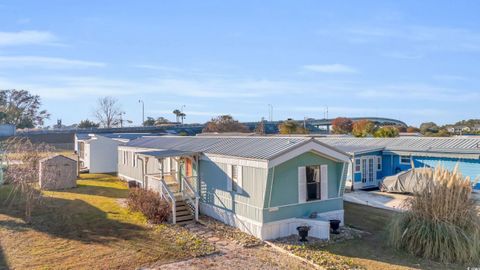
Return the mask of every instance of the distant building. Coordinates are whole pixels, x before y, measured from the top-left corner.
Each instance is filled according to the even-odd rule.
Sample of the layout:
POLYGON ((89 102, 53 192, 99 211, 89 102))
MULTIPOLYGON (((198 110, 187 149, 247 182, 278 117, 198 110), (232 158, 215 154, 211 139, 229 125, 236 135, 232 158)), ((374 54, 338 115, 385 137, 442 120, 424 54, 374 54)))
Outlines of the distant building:
POLYGON ((449 126, 448 128, 447 126, 447 131, 453 134, 460 135, 465 134, 463 133, 468 133, 472 131, 473 131, 470 127, 466 126, 449 126))
POLYGON ((75 136, 75 142, 74 146, 79 158, 80 166, 81 170, 87 170, 91 173, 116 173, 118 169, 117 146, 123 145, 132 140, 145 136, 152 135, 148 133, 107 133, 93 134, 77 133, 75 136))

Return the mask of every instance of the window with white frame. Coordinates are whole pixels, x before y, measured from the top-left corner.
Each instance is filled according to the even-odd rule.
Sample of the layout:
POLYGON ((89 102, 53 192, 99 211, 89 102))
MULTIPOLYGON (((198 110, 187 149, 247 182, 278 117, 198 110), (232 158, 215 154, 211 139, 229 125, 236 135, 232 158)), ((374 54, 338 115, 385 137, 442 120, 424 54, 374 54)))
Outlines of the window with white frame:
POLYGON ((137 167, 137 159, 135 153, 136 152, 132 152, 132 161, 133 167, 137 167))
POLYGON ((123 151, 123 164, 126 165, 128 164, 128 159, 127 161, 128 157, 128 153, 127 151, 123 151))
POLYGON ((355 172, 360 172, 361 170, 361 162, 360 158, 356 158, 355 161, 355 172))
POLYGON ((382 169, 382 158, 383 157, 379 156, 377 158, 377 171, 381 171, 382 169))
POLYGON ((400 156, 400 163, 403 164, 410 164, 411 159, 410 156, 400 156))

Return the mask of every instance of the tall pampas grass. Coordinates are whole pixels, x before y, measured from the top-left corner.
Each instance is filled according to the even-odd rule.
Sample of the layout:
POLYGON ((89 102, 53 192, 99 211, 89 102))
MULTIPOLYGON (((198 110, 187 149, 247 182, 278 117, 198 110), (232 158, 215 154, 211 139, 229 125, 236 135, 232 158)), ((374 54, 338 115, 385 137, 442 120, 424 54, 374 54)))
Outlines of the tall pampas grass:
POLYGON ((432 170, 421 170, 418 174, 425 183, 425 188, 406 201, 407 211, 394 218, 389 227, 389 241, 395 247, 421 257, 436 260, 445 263, 461 263, 465 264, 480 263, 480 217, 474 201, 471 196, 472 190, 472 180, 468 177, 462 177, 457 164, 452 172, 440 165, 432 170))

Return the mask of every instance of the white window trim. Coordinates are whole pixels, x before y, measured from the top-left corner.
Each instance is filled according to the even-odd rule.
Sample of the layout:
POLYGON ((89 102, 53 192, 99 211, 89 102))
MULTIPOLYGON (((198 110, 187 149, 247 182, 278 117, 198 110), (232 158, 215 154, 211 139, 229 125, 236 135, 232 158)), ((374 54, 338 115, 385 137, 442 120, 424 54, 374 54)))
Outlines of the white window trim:
POLYGON ((137 167, 138 163, 136 157, 135 152, 131 152, 132 154, 132 161, 133 167, 137 167))
POLYGON ((228 164, 228 177, 227 182, 228 180, 227 186, 227 190, 233 192, 237 194, 242 194, 243 188, 243 166, 235 164, 228 164), (233 167, 236 166, 237 170, 237 177, 235 181, 233 179, 233 167), (237 189, 234 189, 234 185, 235 187, 237 189))
POLYGON ((381 156, 377 156, 376 160, 377 164, 377 171, 382 171, 383 168, 382 163, 383 160, 381 156))
POLYGON ((362 172, 361 163, 361 158, 359 157, 360 158, 355 158, 354 163, 354 173, 360 173, 362 172), (357 169, 357 163, 356 165, 357 160, 359 161, 358 170, 357 169))
POLYGON ((410 165, 411 161, 411 156, 401 155, 399 157, 399 163, 403 165, 410 165), (402 157, 408 157, 409 159, 409 161, 408 162, 404 162, 402 161, 402 157))

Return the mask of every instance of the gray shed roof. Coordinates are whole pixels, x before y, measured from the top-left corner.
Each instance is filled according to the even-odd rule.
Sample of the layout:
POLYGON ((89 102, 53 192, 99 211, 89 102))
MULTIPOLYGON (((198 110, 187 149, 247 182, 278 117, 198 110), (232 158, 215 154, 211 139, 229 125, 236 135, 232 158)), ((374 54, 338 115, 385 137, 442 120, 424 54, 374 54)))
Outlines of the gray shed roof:
POLYGON ((217 136, 212 137, 204 136, 196 137, 166 136, 160 137, 143 137, 129 142, 125 146, 132 147, 155 149, 165 149, 206 153, 249 158, 256 159, 264 159, 269 160, 284 152, 299 146, 311 140, 309 137, 255 137, 251 136, 247 137, 235 137, 229 136, 225 137, 217 136))
POLYGON ((319 141, 338 148, 348 152, 348 148, 354 149, 356 147, 367 149, 382 149, 392 151, 428 152, 448 153, 469 154, 480 154, 480 137, 448 137, 444 138, 422 137, 409 137, 387 138, 375 138, 333 137, 321 137, 316 139, 319 141))

